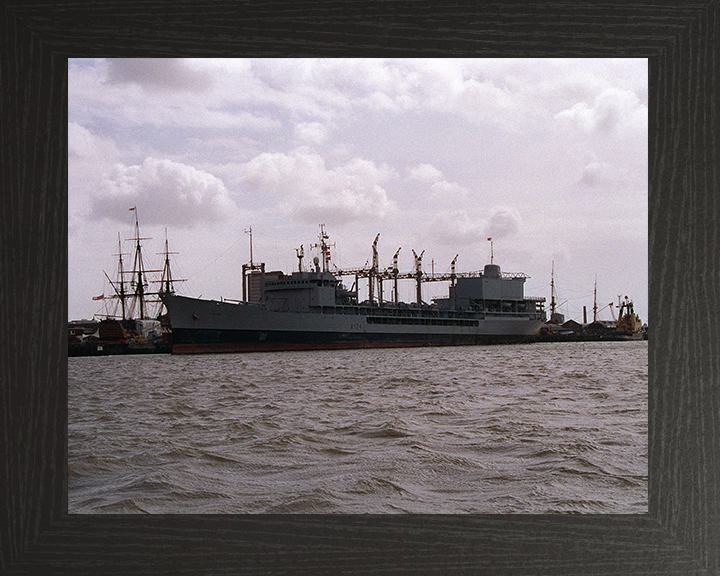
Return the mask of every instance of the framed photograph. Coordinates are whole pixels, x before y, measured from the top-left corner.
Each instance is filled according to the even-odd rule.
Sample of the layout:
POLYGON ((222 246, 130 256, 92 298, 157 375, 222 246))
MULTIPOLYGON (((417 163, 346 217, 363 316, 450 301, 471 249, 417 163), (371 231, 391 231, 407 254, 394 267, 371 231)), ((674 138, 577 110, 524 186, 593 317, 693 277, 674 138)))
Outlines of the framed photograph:
MULTIPOLYGON (((156 1, 136 10, 116 4, 52 7, 6 2, 2 9, 0 80, 2 84, 2 183, 8 194, 2 216, 2 379, 0 408, 4 467, 0 497, 0 569, 13 573, 316 573, 435 572, 525 574, 713 573, 720 567, 717 499, 713 492, 717 470, 717 335, 710 316, 718 261, 714 251, 717 224, 716 117, 718 74, 716 66, 717 5, 697 2, 672 7, 661 3, 572 6, 560 3, 465 6, 334 4, 174 4, 156 1), (648 462, 647 496, 604 509, 591 504, 613 496, 601 493, 580 506, 481 509, 433 506, 390 513, 381 507, 330 514, 316 500, 245 509, 231 515, 186 503, 158 514, 121 503, 102 512, 102 491, 89 486, 77 511, 68 506, 68 308, 77 280, 67 253, 74 220, 68 216, 68 180, 83 177, 68 171, 69 142, 112 152, 112 144, 68 119, 69 58, 169 58, 180 55, 194 58, 252 56, 277 58, 396 57, 408 58, 555 58, 559 67, 574 59, 647 59, 649 83, 646 98, 648 141, 647 289, 643 304, 650 333, 647 342, 647 452, 635 456, 648 462)), ((176 184, 199 177, 223 210, 221 185, 179 161, 164 165, 119 163, 109 191, 119 197, 132 177, 174 173, 176 184)), ((579 126, 632 130, 633 103, 625 101, 602 116, 569 103, 558 119, 579 126)), ((403 176, 417 184, 449 194, 463 194, 462 178, 448 178, 435 165, 417 163, 403 176)), ((578 173, 588 186, 625 186, 629 173, 613 174, 601 160, 588 157, 578 173)), ((486 247, 497 238, 509 238, 518 214, 497 210, 478 230, 486 247)), ((372 166, 365 197, 347 192, 348 205, 360 210, 368 193, 388 211, 392 197, 382 197, 380 164, 372 166)), ((391 301, 392 276, 383 283, 362 285, 369 305, 391 301)), ((370 444, 383 435, 397 438, 408 431, 388 422, 361 435, 370 444)), ((304 123, 294 134, 307 144, 324 137, 320 126, 304 123)), ((132 84, 143 71, 115 69, 115 86, 132 84)), ((145 82, 172 82, 174 77, 147 70, 145 82)), ((132 204, 123 211, 141 222, 144 213, 132 204)), ((347 207, 327 198, 318 205, 338 211, 347 207)), ((434 330, 456 318, 439 313, 434 330)), ((251 175, 257 186, 270 186, 258 172, 251 175)), ((309 197, 288 210, 309 210, 309 197)), ((289 262, 303 269, 294 245, 289 262)), ((410 484, 390 484, 389 492, 407 490, 410 484)), ((364 230, 368 253, 375 231, 364 230)), ((353 176, 359 166, 337 162, 353 176)), ((521 314, 518 304, 510 304, 506 313, 521 314)), ((108 214, 118 206, 94 205, 108 214)))

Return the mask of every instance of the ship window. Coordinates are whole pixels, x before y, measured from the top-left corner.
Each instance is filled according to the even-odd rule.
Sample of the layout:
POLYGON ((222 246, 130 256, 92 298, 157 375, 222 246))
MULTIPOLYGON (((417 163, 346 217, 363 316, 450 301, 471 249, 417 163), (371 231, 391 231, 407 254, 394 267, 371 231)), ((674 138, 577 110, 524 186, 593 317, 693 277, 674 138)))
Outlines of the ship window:
POLYGON ((479 324, 478 320, 468 319, 440 318, 414 317, 395 317, 373 316, 367 316, 367 322, 373 324, 392 324, 415 325, 462 326, 476 326, 479 324))

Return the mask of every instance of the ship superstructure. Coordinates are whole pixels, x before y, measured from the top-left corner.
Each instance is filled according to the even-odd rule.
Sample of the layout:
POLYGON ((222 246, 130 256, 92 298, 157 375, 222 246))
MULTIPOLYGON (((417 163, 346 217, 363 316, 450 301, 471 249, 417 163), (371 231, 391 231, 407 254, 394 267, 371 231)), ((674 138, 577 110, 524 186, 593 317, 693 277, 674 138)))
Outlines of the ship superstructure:
POLYGON ((456 273, 454 259, 451 274, 427 274, 422 271, 422 254, 415 253, 415 271, 401 274, 397 267, 399 249, 395 254, 392 268, 381 270, 378 265, 376 236, 371 266, 347 270, 332 269, 329 238, 322 225, 317 247, 321 251, 308 271, 303 266, 304 248, 297 248, 298 270, 289 274, 266 270, 264 265, 243 265, 243 301, 217 301, 186 297, 171 293, 160 294, 169 313, 173 334, 173 353, 187 353, 448 345, 519 342, 532 339, 544 321, 543 298, 525 298, 523 291, 526 276, 522 274, 504 274, 497 264, 487 264, 482 272, 456 273), (436 281, 450 281, 449 295, 426 304, 422 299, 423 283, 436 281), (416 302, 410 303, 399 302, 397 284, 400 279, 413 279, 416 284, 416 302), (362 278, 368 281, 368 300, 358 302, 358 285, 362 278), (384 283, 392 282, 394 295, 391 301, 384 299, 384 283), (354 277, 354 284, 348 289, 341 280, 344 275, 354 277))

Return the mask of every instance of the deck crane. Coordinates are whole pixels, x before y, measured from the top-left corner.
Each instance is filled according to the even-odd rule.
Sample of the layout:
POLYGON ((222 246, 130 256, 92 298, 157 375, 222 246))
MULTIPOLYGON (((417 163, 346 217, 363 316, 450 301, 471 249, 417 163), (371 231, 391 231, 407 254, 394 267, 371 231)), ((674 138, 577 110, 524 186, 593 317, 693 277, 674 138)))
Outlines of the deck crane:
POLYGON ((412 251, 415 259, 416 277, 416 296, 417 306, 420 307, 422 306, 422 292, 421 288, 422 284, 422 258, 424 254, 425 250, 422 251, 419 256, 417 254, 414 249, 412 251))
POLYGON ((399 247, 393 257, 393 268, 392 268, 394 283, 394 302, 397 307, 399 301, 398 290, 398 275, 399 271, 398 266, 398 259, 401 247, 399 247))

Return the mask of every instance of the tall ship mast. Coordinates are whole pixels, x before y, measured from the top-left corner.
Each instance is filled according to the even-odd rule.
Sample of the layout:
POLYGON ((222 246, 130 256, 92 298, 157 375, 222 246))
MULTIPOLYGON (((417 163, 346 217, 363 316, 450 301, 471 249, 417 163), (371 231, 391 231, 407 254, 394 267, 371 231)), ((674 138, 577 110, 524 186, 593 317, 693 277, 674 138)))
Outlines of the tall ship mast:
POLYGON ((118 264, 116 280, 112 280, 105 272, 105 276, 110 284, 113 294, 98 298, 106 301, 105 313, 100 315, 108 319, 129 320, 155 319, 160 316, 164 307, 159 296, 163 294, 174 294, 177 280, 172 278, 169 254, 178 254, 169 250, 169 246, 166 229, 165 251, 161 253, 164 257, 163 270, 147 269, 143 253, 143 241, 152 239, 147 237, 141 237, 137 209, 134 207, 129 210, 134 212, 135 220, 133 237, 125 240, 133 244, 133 264, 129 270, 126 266, 123 257, 130 254, 123 251, 119 233, 118 236, 118 264), (150 283, 159 284, 159 288, 155 290, 150 290, 150 283), (156 280, 149 277, 150 274, 155 275, 160 274, 160 278, 156 280))
POLYGON ((459 273, 454 270, 458 255, 452 261, 450 274, 426 273, 422 268, 423 249, 419 254, 414 250, 415 270, 400 272, 398 264, 399 249, 395 252, 392 268, 381 268, 379 260, 379 233, 370 247, 371 255, 365 267, 341 270, 331 264, 331 245, 325 226, 321 224, 318 240, 312 247, 320 250, 308 271, 303 264, 304 247, 295 248, 299 269, 288 274, 278 270, 267 270, 264 263, 254 263, 252 253, 252 235, 250 262, 242 265, 242 301, 223 299, 219 301, 187 297, 165 290, 159 294, 169 313, 173 334, 173 353, 197 353, 310 349, 454 345, 521 342, 531 340, 541 327, 545 316, 544 298, 524 296, 525 274, 505 274, 493 260, 482 271, 459 273), (425 302, 422 295, 424 283, 441 281, 449 283, 449 296, 425 302), (415 282, 415 302, 407 303, 399 301, 398 284, 401 279, 415 282), (368 299, 359 301, 358 288, 361 279, 368 280, 368 299), (393 283, 393 297, 387 301, 383 289, 386 279, 393 283), (343 276, 353 277, 354 281, 349 290, 341 281, 343 276))
POLYGON ((171 270, 170 257, 169 259, 170 254, 179 254, 176 252, 170 252, 167 234, 167 229, 165 229, 166 238, 165 239, 165 250, 162 254, 164 257, 164 263, 160 282, 159 295, 166 294, 174 294, 175 292, 174 284, 175 280, 173 280, 171 270))
POLYGON ((135 217, 135 236, 133 239, 135 246, 133 270, 133 276, 130 283, 133 290, 131 298, 131 313, 138 312, 138 318, 142 319, 146 318, 147 308, 145 290, 148 286, 146 279, 146 273, 143 260, 141 240, 148 240, 149 238, 140 238, 139 223, 137 213, 137 207, 130 208, 134 213, 135 217))
POLYGON ((78 334, 78 326, 69 326, 68 351, 69 356, 78 356, 124 354, 168 353, 172 345, 170 328, 167 316, 161 315, 163 304, 158 296, 175 294, 175 288, 170 267, 170 251, 166 233, 163 270, 159 279, 151 279, 150 275, 162 272, 147 269, 144 258, 142 241, 150 239, 141 237, 136 206, 131 209, 135 214, 134 237, 127 240, 133 244, 133 263, 131 269, 127 269, 124 258, 130 253, 124 253, 121 240, 118 233, 118 263, 116 280, 111 280, 107 273, 103 273, 110 284, 113 293, 106 297, 104 293, 92 300, 103 300, 106 313, 94 315, 100 319, 93 322, 87 333, 78 334), (149 290, 151 282, 160 284, 157 291, 149 290))

